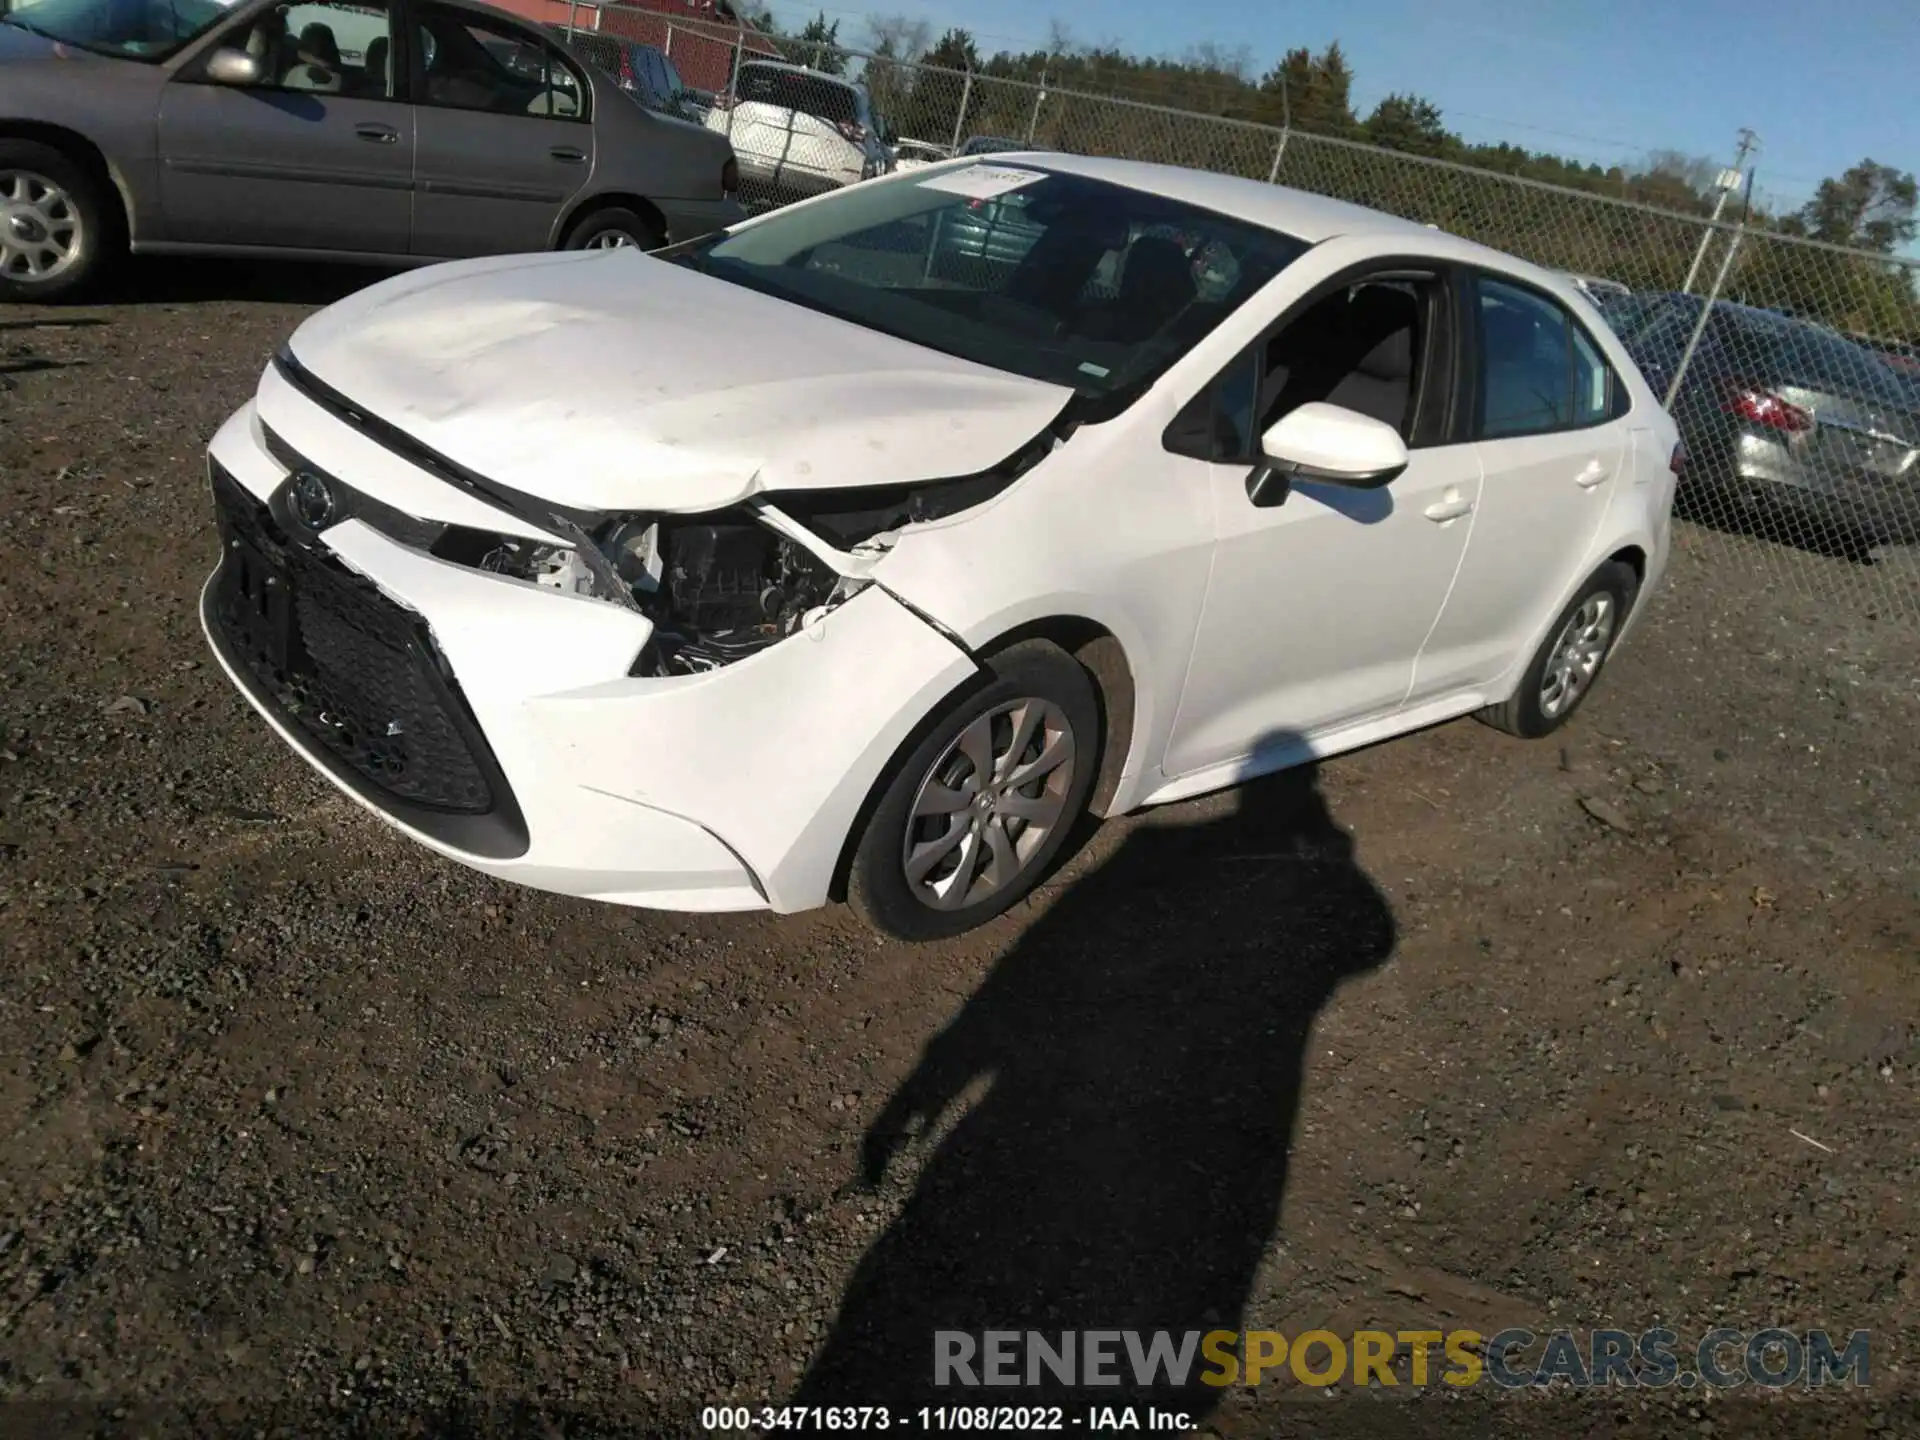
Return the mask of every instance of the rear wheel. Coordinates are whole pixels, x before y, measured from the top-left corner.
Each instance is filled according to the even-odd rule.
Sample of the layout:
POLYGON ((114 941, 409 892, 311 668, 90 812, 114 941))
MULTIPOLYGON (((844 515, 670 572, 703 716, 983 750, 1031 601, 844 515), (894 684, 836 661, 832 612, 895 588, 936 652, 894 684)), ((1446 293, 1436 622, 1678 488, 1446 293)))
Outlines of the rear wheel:
POLYGON ((99 183, 82 167, 56 148, 32 141, 0 139, 0 300, 18 303, 47 302, 74 297, 97 278, 114 244, 113 213, 107 206, 99 183))
POLYGON ((1099 756, 1099 707, 1091 679, 1074 658, 1048 641, 1027 641, 1010 647, 990 660, 990 681, 953 702, 909 753, 898 759, 854 852, 848 878, 848 899, 870 924, 901 939, 930 940, 962 933, 1005 911, 1037 885, 1084 810, 1099 756))
POLYGON ((563 248, 576 250, 633 248, 645 251, 660 248, 665 242, 664 236, 645 218, 626 208, 608 207, 592 212, 576 223, 565 239, 563 248))
POLYGON ((1502 704, 1477 712, 1476 719, 1521 738, 1541 738, 1562 726, 1591 693, 1637 592, 1638 580, 1630 565, 1612 560, 1596 571, 1562 612, 1529 665, 1515 693, 1502 704))

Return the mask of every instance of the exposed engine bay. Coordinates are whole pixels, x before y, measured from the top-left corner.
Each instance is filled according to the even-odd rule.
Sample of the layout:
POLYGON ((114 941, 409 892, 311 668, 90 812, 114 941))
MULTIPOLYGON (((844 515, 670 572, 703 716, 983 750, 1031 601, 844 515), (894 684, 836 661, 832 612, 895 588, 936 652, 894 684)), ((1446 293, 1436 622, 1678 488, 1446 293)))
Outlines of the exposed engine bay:
POLYGON ((987 473, 937 481, 867 489, 782 492, 777 525, 749 506, 701 515, 630 516, 605 520, 587 531, 562 515, 527 512, 527 519, 574 543, 558 545, 456 526, 447 526, 429 548, 435 556, 522 581, 619 604, 646 616, 655 628, 630 673, 648 676, 692 675, 733 663, 795 633, 872 582, 837 570, 782 528, 812 534, 826 550, 857 559, 887 548, 892 531, 958 514, 994 497, 1064 441, 1051 429, 987 473))
POLYGON ((805 548, 743 512, 695 517, 632 518, 611 522, 569 548, 469 530, 443 538, 434 553, 484 570, 559 590, 611 600, 646 615, 655 631, 632 669, 636 675, 688 675, 727 665, 797 632, 808 619, 856 593, 866 582, 839 575, 805 548))
POLYGON ((838 575, 803 547, 748 518, 703 517, 623 525, 602 544, 613 553, 621 580, 631 586, 641 609, 655 624, 654 633, 636 668, 636 674, 694 674, 728 664, 796 632, 811 616, 848 597, 865 583, 838 575))

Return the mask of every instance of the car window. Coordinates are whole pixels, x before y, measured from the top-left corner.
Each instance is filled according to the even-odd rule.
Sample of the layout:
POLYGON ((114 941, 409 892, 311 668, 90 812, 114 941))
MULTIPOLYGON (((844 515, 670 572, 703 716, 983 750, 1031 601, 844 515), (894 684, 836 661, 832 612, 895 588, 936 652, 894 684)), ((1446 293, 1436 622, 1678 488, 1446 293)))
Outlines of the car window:
POLYGON ((1577 326, 1570 327, 1573 371, 1571 423, 1576 426, 1596 425, 1607 419, 1613 403, 1615 379, 1604 357, 1590 338, 1577 326))
POLYGON ((1167 429, 1164 442, 1176 453, 1222 462, 1251 463, 1258 457, 1261 436, 1284 417, 1308 403, 1330 403, 1394 426, 1412 450, 1455 442, 1450 429, 1452 329, 1450 295, 1444 276, 1396 274, 1358 278, 1327 290, 1293 311, 1188 402, 1167 429))
POLYGON ((761 65, 748 64, 740 68, 737 85, 737 98, 742 103, 762 103, 793 110, 835 123, 862 123, 857 92, 850 86, 816 74, 761 65))
POLYGON ((573 48, 581 57, 617 79, 621 70, 621 52, 617 43, 602 37, 575 31, 571 41, 573 48))
POLYGON ((667 88, 668 97, 677 97, 687 90, 686 84, 669 56, 660 53, 659 60, 662 75, 667 88))
POLYGON ((646 58, 649 87, 657 104, 668 105, 674 98, 676 88, 671 82, 665 60, 659 51, 647 47, 643 52, 646 58))
POLYGON ((214 0, 33 0, 33 4, 0 5, 0 22, 85 50, 121 58, 148 61, 163 59, 230 15, 229 7, 214 0))
POLYGON ((1294 237, 1141 190, 1038 168, 978 164, 922 179, 912 176, 849 188, 807 206, 775 212, 742 230, 691 245, 670 256, 714 276, 963 358, 1103 397, 1144 384, 1183 354, 1307 247, 1294 237))
POLYGON ((503 21, 425 3, 415 7, 422 60, 423 103, 436 107, 521 116, 587 119, 587 85, 583 74, 534 34, 503 21))
POLYGON ((1495 439, 1543 433, 1597 423, 1607 417, 1613 379, 1603 358, 1563 308, 1549 297, 1520 285, 1480 276, 1475 283, 1480 334, 1478 439, 1495 439))
POLYGON ((263 77, 255 88, 329 93, 375 99, 396 98, 399 92, 393 72, 389 14, 385 5, 322 2, 276 6, 260 13, 226 42, 259 60, 263 77))

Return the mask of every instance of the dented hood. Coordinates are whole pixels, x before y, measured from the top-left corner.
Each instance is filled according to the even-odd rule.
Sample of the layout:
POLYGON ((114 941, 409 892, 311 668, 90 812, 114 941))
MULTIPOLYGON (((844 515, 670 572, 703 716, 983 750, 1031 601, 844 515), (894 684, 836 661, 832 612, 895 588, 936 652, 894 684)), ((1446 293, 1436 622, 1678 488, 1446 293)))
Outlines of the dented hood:
POLYGON ((1071 400, 1071 390, 983 367, 630 251, 503 257, 435 266, 374 285, 312 317, 293 335, 292 354, 314 375, 365 409, 481 476, 561 504, 591 510, 705 511, 766 491, 908 483, 986 471, 1035 437, 1071 400))

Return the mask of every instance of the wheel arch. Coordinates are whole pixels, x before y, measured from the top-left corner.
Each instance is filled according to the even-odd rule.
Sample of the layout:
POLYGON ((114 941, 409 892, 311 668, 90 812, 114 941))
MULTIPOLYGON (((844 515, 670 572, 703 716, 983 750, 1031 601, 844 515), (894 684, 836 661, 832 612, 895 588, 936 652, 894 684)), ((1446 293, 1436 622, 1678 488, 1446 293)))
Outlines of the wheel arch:
POLYGON ((1136 743, 1137 682, 1124 645, 1111 630, 1099 622, 1082 615, 1058 614, 1031 620, 1002 633, 977 650, 986 657, 1026 640, 1038 639, 1053 642, 1079 662, 1092 679, 1100 709, 1101 754, 1087 807, 1092 814, 1105 816, 1118 791, 1126 763, 1136 743))
POLYGON ((669 228, 664 215, 655 203, 643 196, 623 191, 604 191, 591 194, 574 201, 563 213, 551 236, 551 248, 560 248, 578 225, 594 214, 607 209, 629 209, 655 227, 663 242, 669 238, 669 228))
POLYGON ((103 195, 111 199, 117 207, 117 214, 110 220, 117 220, 123 238, 130 243, 136 235, 138 211, 125 177, 97 144, 78 131, 56 123, 18 118, 0 118, 0 140, 24 140, 46 145, 59 151, 87 170, 91 178, 102 185, 103 195))
POLYGON ((1644 589, 1647 573, 1648 556, 1646 550, 1636 542, 1617 549, 1607 557, 1609 563, 1621 563, 1626 565, 1634 572, 1636 588, 1635 600, 1637 605, 1638 594, 1644 589))
POLYGON ((978 668, 929 708, 877 774, 842 840, 827 896, 836 903, 846 900, 850 867, 873 812, 886 792, 899 759, 912 753, 949 707, 990 680, 992 656, 1027 640, 1047 640, 1068 653, 1086 670, 1093 684, 1101 722, 1101 755, 1088 801, 1088 812, 1104 818, 1118 791, 1128 760, 1138 742, 1139 719, 1134 668, 1120 639, 1099 622, 1081 615, 1056 614, 1025 621, 966 649, 978 668))

